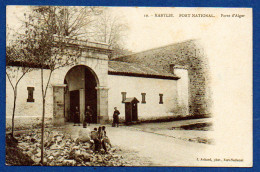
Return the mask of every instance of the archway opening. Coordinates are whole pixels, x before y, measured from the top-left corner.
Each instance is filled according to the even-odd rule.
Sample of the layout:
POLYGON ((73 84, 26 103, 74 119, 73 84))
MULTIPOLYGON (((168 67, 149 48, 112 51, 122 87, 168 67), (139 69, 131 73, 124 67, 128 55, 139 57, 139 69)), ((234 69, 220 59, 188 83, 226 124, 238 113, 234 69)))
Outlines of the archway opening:
POLYGON ((82 65, 78 65, 70 69, 67 73, 64 80, 64 84, 68 84, 67 85, 64 98, 65 98, 65 121, 68 122, 73 122, 78 121, 83 122, 85 113, 85 111, 89 105, 93 112, 92 121, 91 119, 92 123, 97 123, 97 92, 96 87, 99 85, 97 77, 93 70, 86 66, 82 65), (80 116, 75 115, 77 110, 77 106, 80 112, 80 116))

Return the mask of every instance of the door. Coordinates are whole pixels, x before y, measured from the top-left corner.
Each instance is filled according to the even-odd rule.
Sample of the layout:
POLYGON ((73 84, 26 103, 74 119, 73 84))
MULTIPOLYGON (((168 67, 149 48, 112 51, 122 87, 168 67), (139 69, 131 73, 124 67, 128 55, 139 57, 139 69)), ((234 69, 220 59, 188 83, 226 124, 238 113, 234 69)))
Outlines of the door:
POLYGON ((133 103, 132 106, 132 121, 138 121, 138 114, 137 111, 138 113, 137 107, 137 103, 133 103))
MULTIPOLYGON (((78 121, 80 119, 76 119, 74 116, 76 109, 77 106, 79 110, 80 109, 79 98, 79 90, 74 90, 76 91, 70 91, 70 116, 69 120, 70 122, 74 122, 74 120, 78 121)), ((79 118, 78 116, 77 118, 79 118)))
POLYGON ((125 103, 125 119, 126 123, 128 123, 132 122, 132 109, 131 105, 132 107, 131 103, 125 103))
POLYGON ((91 122, 93 123, 97 123, 97 90, 95 89, 97 86, 96 78, 94 76, 89 69, 85 68, 85 109, 87 109, 87 106, 91 106, 90 107, 93 112, 91 122))

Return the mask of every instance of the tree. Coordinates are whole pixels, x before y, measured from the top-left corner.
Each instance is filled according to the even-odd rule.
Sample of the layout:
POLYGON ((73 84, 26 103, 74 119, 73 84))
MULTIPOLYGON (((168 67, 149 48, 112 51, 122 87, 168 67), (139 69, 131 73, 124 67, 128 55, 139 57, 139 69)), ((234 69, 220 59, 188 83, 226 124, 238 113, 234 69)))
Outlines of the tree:
POLYGON ((87 30, 93 22, 95 20, 94 16, 100 15, 103 11, 104 7, 81 7, 73 6, 75 7, 61 6, 36 6, 31 8, 34 12, 33 16, 34 18, 33 20, 41 21, 41 23, 45 25, 50 29, 51 29, 52 33, 57 35, 60 36, 68 36, 71 38, 81 38, 87 37, 88 33, 87 30))
POLYGON ((12 88, 13 92, 13 97, 14 95, 13 102, 12 120, 11 131, 11 135, 13 138, 14 134, 14 121, 16 106, 16 102, 18 94, 18 85, 23 77, 28 73, 32 71, 32 67, 28 67, 28 63, 29 58, 26 58, 25 54, 17 49, 17 47, 12 46, 8 46, 6 49, 6 75, 9 82, 12 88), (14 65, 15 65, 15 67, 11 67, 14 65))
POLYGON ((109 47, 110 48, 115 51, 108 57, 111 59, 114 57, 125 54, 131 52, 123 47, 126 34, 129 28, 123 17, 119 17, 118 15, 113 15, 107 8, 103 10, 102 14, 98 15, 96 19, 91 28, 91 32, 90 37, 96 41, 107 43, 109 47))
POLYGON ((44 164, 43 160, 44 144, 44 131, 45 125, 44 121, 45 117, 45 101, 51 77, 54 71, 62 67, 75 64, 76 60, 80 56, 81 50, 79 46, 74 46, 73 49, 68 47, 68 41, 67 37, 73 38, 75 39, 84 33, 81 31, 91 23, 91 15, 96 15, 97 10, 93 7, 94 8, 82 7, 66 7, 44 6, 32 7, 32 11, 28 14, 24 14, 25 18, 24 25, 25 31, 20 37, 20 42, 23 46, 24 51, 32 57, 32 61, 37 64, 40 69, 41 75, 42 109, 42 119, 41 142, 41 164, 44 164), (44 72, 45 68, 49 68, 48 72, 47 77, 45 77, 44 72), (45 82, 44 78, 47 78, 45 82))
POLYGON ((128 55, 134 53, 128 49, 127 49, 120 45, 115 45, 114 47, 113 45, 113 50, 110 56, 110 59, 112 59, 122 56, 128 55))
POLYGON ((6 50, 6 75, 9 82, 13 91, 13 105, 12 116, 11 135, 13 138, 14 134, 14 128, 15 124, 14 122, 16 107, 16 102, 18 94, 18 86, 20 82, 25 75, 33 70, 28 64, 30 60, 30 56, 28 57, 22 49, 19 39, 15 38, 15 36, 11 34, 15 30, 11 29, 7 24, 6 31, 6 45, 7 43, 6 50))
MULTIPOLYGON (((41 164, 44 164, 43 159, 44 148, 45 108, 45 101, 50 81, 54 71, 65 66, 74 65, 81 53, 81 49, 79 46, 75 45, 68 47, 69 41, 70 39, 87 38, 91 37, 88 29, 96 18, 95 16, 99 15, 103 12, 103 8, 97 7, 68 7, 46 6, 32 6, 29 12, 24 13, 23 28, 17 39, 22 48, 21 48, 26 57, 30 57, 30 63, 35 64, 40 71, 42 99, 42 114, 41 147, 41 164)), ((112 47, 119 42, 120 35, 118 31, 124 30, 122 25, 117 24, 117 19, 115 18, 108 23, 109 32, 104 32, 103 37, 108 44, 112 47)), ((95 35, 98 37, 99 33, 95 35)))

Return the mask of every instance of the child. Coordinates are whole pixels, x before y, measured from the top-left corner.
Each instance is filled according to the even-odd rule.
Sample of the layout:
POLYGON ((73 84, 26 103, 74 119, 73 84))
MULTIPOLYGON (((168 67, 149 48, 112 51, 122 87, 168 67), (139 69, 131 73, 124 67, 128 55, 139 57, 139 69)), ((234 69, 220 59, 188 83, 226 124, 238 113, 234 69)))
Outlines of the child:
POLYGON ((98 138, 98 133, 97 128, 94 128, 94 131, 91 131, 91 138, 94 142, 94 147, 95 145, 94 150, 95 152, 99 151, 100 147, 100 142, 98 138))
POLYGON ((104 145, 109 145, 111 149, 112 146, 110 141, 106 134, 106 130, 104 129, 107 127, 103 126, 102 125, 102 130, 104 134, 103 143, 104 146, 107 147, 104 145))
POLYGON ((104 139, 105 135, 104 130, 101 129, 104 127, 99 127, 98 130, 98 138, 102 146, 106 153, 107 151, 107 150, 106 146, 104 142, 104 139))

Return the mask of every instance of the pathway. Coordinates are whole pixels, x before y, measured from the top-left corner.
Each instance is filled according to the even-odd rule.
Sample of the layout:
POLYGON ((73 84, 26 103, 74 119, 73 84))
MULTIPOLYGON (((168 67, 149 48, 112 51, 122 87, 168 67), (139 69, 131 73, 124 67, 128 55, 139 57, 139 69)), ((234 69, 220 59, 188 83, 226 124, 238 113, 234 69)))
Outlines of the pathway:
MULTIPOLYGON (((171 137, 167 137, 167 136, 150 133, 138 130, 135 128, 125 126, 121 126, 117 128, 107 126, 107 134, 111 141, 112 145, 118 146, 123 149, 132 150, 138 152, 138 156, 142 157, 147 158, 157 166, 183 166, 185 163, 185 166, 193 166, 198 165, 197 159, 197 155, 208 150, 213 145, 202 144, 185 141, 171 137)), ((77 130, 81 127, 76 126, 68 125, 66 130, 77 134, 77 130)), ((94 127, 98 127, 98 125, 91 125, 90 127, 91 131, 94 127)))

